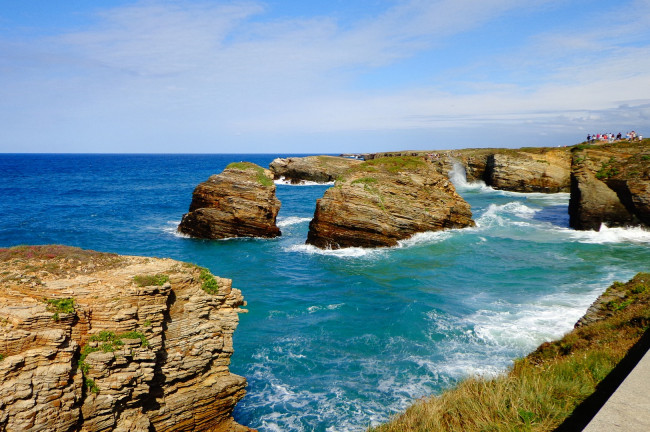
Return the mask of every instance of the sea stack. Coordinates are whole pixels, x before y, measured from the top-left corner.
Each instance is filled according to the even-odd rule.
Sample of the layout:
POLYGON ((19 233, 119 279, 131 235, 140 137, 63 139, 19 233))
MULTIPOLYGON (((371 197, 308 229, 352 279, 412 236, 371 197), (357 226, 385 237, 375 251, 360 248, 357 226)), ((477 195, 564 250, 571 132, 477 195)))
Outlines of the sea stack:
POLYGON ((469 204, 457 194, 451 181, 422 157, 385 157, 365 162, 349 170, 318 200, 314 217, 310 224, 307 243, 318 247, 335 249, 349 247, 378 247, 395 246, 397 242, 419 232, 474 226, 469 204))
POLYGON ((359 160, 334 156, 324 156, 293 157, 287 158, 277 158, 272 161, 269 167, 273 174, 275 179, 283 178, 291 183, 296 184, 305 181, 309 181, 319 183, 324 183, 333 182, 347 170, 363 162, 359 160))
POLYGON ((172 260, 108 254, 57 245, 51 246, 22 246, 0 250, 0 364, 0 431, 72 431, 251 431, 233 421, 232 414, 236 404, 245 394, 246 379, 229 372, 230 357, 233 353, 232 337, 245 303, 240 291, 232 287, 230 280, 214 276, 206 269, 172 260))
POLYGON ((633 226, 650 227, 650 139, 642 142, 623 142, 593 146, 581 145, 574 147, 571 178, 571 194, 569 206, 570 227, 580 230, 599 230, 602 224, 611 227, 626 227, 633 226))
POLYGON ((212 239, 220 239, 238 237, 257 237, 270 238, 280 236, 281 232, 275 223, 281 204, 275 195, 276 189, 271 172, 255 164, 247 162, 230 163, 221 174, 211 176, 208 180, 198 185, 194 190, 189 212, 183 216, 177 231, 197 238, 212 239))

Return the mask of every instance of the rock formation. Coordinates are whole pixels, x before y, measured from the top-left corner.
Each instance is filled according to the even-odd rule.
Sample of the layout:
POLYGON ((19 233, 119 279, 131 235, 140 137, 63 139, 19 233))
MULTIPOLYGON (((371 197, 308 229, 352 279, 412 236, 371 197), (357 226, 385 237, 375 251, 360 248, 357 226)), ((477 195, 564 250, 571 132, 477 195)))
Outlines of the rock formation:
POLYGON ((612 227, 627 226, 650 226, 650 140, 639 143, 622 143, 594 146, 575 146, 573 153, 571 180, 571 196, 569 205, 570 227, 582 230, 599 230, 602 224, 612 227))
POLYGON ((231 281, 213 276, 205 269, 171 260, 113 255, 60 246, 24 246, 0 250, 0 431, 244 431, 251 430, 235 423, 231 415, 236 403, 245 395, 245 378, 230 373, 228 367, 233 350, 232 338, 244 300, 239 290, 231 288, 231 281))
POLYGON ((497 189, 519 192, 540 192, 547 193, 568 192, 570 187, 571 158, 569 152, 564 149, 545 149, 545 151, 535 152, 518 150, 506 151, 488 156, 485 171, 483 178, 487 184, 497 189))
POLYGON ((506 149, 486 148, 484 149, 471 149, 436 151, 399 152, 368 154, 363 156, 370 161, 381 157, 402 156, 428 156, 433 163, 438 166, 440 171, 447 175, 452 168, 453 161, 458 161, 464 165, 468 182, 482 180, 488 185, 496 189, 520 192, 540 192, 545 193, 568 192, 570 188, 571 156, 568 148, 536 148, 506 149))
POLYGON ((361 163, 362 161, 348 158, 332 156, 310 156, 302 157, 278 158, 272 161, 269 167, 273 174, 275 179, 283 178, 295 184, 304 181, 309 181, 321 183, 325 183, 334 181, 348 169, 361 163))
POLYGON ((281 205, 275 194, 276 188, 270 171, 249 162, 231 163, 221 174, 211 176, 208 180, 198 185, 194 190, 189 212, 184 215, 178 228, 179 232, 198 238, 217 239, 236 237, 274 237, 282 235, 276 224, 276 219, 281 205))
POLYGON ((437 171, 434 165, 416 157, 386 157, 365 162, 348 171, 318 200, 314 217, 310 225, 307 242, 320 248, 369 247, 394 246, 398 240, 407 238, 418 232, 473 226, 470 207, 457 193, 448 178, 437 171))

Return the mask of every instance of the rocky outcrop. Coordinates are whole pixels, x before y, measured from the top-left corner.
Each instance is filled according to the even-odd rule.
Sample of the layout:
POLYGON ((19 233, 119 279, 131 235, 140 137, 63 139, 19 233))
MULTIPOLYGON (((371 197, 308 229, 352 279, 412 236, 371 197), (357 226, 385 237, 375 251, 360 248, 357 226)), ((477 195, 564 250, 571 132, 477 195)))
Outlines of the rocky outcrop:
POLYGON ((612 227, 631 226, 641 226, 650 227, 650 141, 646 140, 640 143, 622 143, 594 146, 576 146, 573 152, 571 180, 571 196, 569 205, 570 227, 582 230, 599 230, 602 224, 612 227))
POLYGON ((545 193, 568 192, 570 188, 571 156, 568 148, 533 148, 511 149, 485 148, 481 149, 471 149, 436 151, 399 152, 379 153, 364 155, 368 160, 384 157, 405 156, 418 156, 425 157, 439 167, 440 171, 447 175, 451 171, 454 162, 460 162, 465 168, 468 181, 482 181, 496 189, 520 192, 540 192, 545 193))
POLYGON ((569 152, 563 149, 539 152, 519 151, 510 151, 492 154, 487 157, 486 166, 483 178, 487 184, 497 189, 519 192, 538 192, 547 193, 568 192, 570 188, 571 158, 569 152))
POLYGON ((332 156, 309 156, 302 157, 278 158, 272 161, 269 167, 273 174, 275 179, 284 179, 289 181, 294 184, 306 181, 321 183, 333 182, 348 169, 362 163, 360 160, 348 158, 332 156))
POLYGON ((269 238, 282 235, 276 224, 276 219, 281 205, 275 194, 276 188, 270 171, 249 162, 231 163, 221 174, 211 176, 208 180, 200 184, 195 188, 188 214, 184 215, 178 228, 179 232, 198 238, 215 239, 238 237, 260 237, 269 238))
POLYGON ((205 269, 171 260, 121 256, 59 246, 25 246, 0 250, 0 431, 245 431, 249 429, 235 423, 231 416, 235 405, 245 394, 246 379, 230 373, 228 367, 233 350, 232 339, 244 301, 240 291, 231 287, 231 281, 213 276, 205 269))
POLYGON ((348 171, 318 200, 314 217, 310 224, 307 243, 321 248, 368 247, 395 246, 399 240, 407 238, 418 232, 442 230, 448 228, 460 228, 474 225, 469 205, 457 194, 453 185, 447 177, 438 172, 434 165, 416 157, 389 157, 368 161, 348 171))
POLYGON ((647 308, 650 291, 650 273, 638 273, 636 276, 626 283, 616 281, 603 293, 596 299, 575 325, 575 329, 581 327, 609 318, 629 305, 633 303, 637 304, 643 302, 647 308))

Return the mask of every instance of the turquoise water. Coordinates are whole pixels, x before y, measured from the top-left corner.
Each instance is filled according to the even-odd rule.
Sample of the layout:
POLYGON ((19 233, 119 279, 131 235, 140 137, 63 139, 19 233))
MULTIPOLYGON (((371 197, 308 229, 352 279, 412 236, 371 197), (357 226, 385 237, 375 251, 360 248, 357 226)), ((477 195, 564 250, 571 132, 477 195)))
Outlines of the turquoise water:
POLYGON ((516 357, 524 355, 543 341, 558 337, 568 330, 604 288, 614 280, 626 280, 650 263, 650 232, 637 229, 604 229, 599 232, 576 232, 568 229, 568 194, 521 194, 497 191, 479 184, 467 184, 460 174, 453 178, 461 194, 471 204, 477 228, 420 234, 392 249, 323 251, 303 245, 316 201, 329 186, 278 186, 277 194, 283 204, 279 217, 282 238, 215 241, 189 239, 175 234, 175 228, 189 205, 193 188, 232 161, 247 160, 266 166, 276 155, 0 155, 0 245, 59 243, 110 252, 175 258, 209 267, 215 274, 233 279, 233 285, 244 292, 250 312, 240 315, 231 370, 249 379, 248 394, 235 411, 237 421, 263 431, 357 431, 387 419, 419 397, 441 391, 469 374, 491 375, 506 369, 516 357))

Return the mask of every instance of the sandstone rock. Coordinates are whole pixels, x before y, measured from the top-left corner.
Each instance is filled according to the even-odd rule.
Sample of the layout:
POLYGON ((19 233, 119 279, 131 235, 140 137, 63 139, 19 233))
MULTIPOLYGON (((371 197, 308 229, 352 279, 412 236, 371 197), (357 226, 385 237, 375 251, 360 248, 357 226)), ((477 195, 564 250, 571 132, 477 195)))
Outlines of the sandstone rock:
POLYGON ((272 161, 269 167, 273 174, 275 179, 283 178, 295 184, 304 181, 309 181, 321 183, 325 183, 334 181, 351 167, 359 165, 362 161, 348 158, 332 156, 310 156, 302 157, 278 158, 272 161))
POLYGON ((470 207, 455 191, 453 184, 432 165, 421 158, 406 157, 378 158, 366 162, 349 171, 318 200, 314 218, 310 224, 307 243, 323 248, 339 248, 356 246, 367 247, 394 246, 398 240, 407 238, 418 232, 473 226, 470 207))
POLYGON ((211 176, 207 181, 196 186, 188 213, 184 215, 178 228, 179 232, 198 238, 217 239, 236 237, 274 237, 282 235, 275 221, 280 208, 280 202, 275 195, 276 188, 270 172, 252 163, 243 162, 230 164, 221 174, 211 176))
POLYGON ((250 430, 235 423, 231 416, 235 405, 245 394, 246 379, 229 373, 228 367, 232 351, 232 338, 244 300, 240 291, 232 288, 230 280, 213 277, 206 270, 172 260, 120 256, 55 246, 32 246, 0 250, 0 431, 203 431, 250 430), (20 281, 25 277, 37 276, 35 286, 20 281), (204 291, 205 280, 211 280, 212 290, 204 291))
POLYGON ((487 184, 497 189, 521 192, 535 192, 552 193, 569 191, 570 186, 571 158, 566 150, 561 149, 535 153, 524 151, 510 151, 506 153, 496 153, 488 157, 485 170, 484 177, 487 184))
POLYGON ((643 226, 650 227, 650 149, 648 140, 640 143, 620 143, 596 146, 580 146, 575 148, 573 158, 571 180, 571 197, 569 205, 570 224, 574 229, 587 230, 599 230, 602 223, 609 227, 634 226, 643 226))

